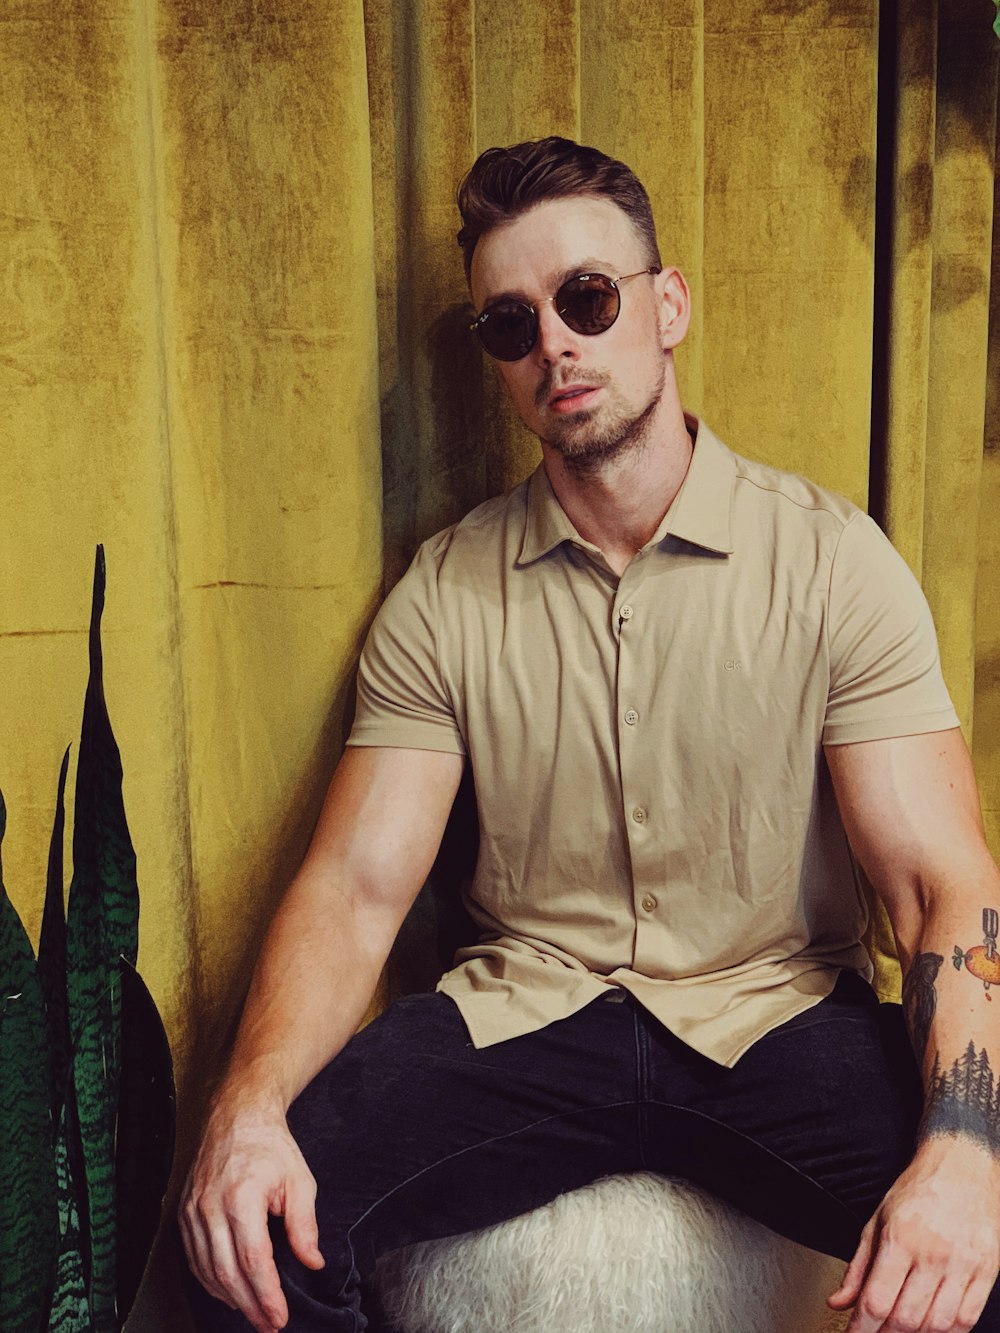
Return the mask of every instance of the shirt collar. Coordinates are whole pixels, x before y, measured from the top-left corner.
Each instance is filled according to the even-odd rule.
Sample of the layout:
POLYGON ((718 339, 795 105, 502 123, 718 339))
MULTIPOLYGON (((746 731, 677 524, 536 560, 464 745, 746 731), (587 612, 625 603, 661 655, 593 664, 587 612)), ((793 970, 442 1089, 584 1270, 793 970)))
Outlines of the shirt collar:
MULTIPOLYGON (((695 444, 688 470, 679 490, 649 544, 659 543, 668 535, 721 554, 732 554, 732 509, 736 464, 734 456, 706 425, 690 414, 685 414, 688 425, 695 433, 695 444)), ((565 540, 587 550, 595 553, 598 549, 580 536, 557 500, 541 463, 528 480, 526 515, 518 565, 526 565, 542 557, 565 540)))

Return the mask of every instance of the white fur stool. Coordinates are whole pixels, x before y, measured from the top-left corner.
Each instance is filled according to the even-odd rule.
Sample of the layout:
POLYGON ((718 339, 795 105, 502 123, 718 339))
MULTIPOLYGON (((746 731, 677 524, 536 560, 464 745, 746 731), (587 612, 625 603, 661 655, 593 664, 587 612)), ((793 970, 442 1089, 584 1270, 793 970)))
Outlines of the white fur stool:
POLYGON ((778 1238, 774 1233, 690 1185, 649 1174, 607 1177, 523 1216, 476 1233, 413 1245, 382 1257, 375 1278, 385 1311, 403 1333, 830 1333, 844 1324, 825 1307, 825 1296, 839 1284, 845 1264, 778 1238))

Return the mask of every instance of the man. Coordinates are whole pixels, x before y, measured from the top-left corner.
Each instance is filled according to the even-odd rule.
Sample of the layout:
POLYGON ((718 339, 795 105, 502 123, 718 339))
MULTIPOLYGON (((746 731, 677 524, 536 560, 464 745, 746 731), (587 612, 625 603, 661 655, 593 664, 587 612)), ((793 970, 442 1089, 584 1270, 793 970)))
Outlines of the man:
POLYGON ((623 164, 562 139, 484 153, 461 188, 462 244, 481 338, 525 423, 540 437, 543 463, 532 479, 426 543, 378 617, 361 662, 358 717, 309 850, 266 938, 237 1041, 182 1202, 181 1226, 193 1271, 214 1298, 204 1328, 364 1329, 360 1286, 382 1249, 493 1223, 611 1171, 645 1168, 688 1175, 789 1236, 852 1261, 831 1305, 854 1308, 850 1333, 1000 1329, 1000 1130, 992 1067, 1000 1041, 987 981, 1000 978, 996 941, 1000 876, 985 846, 971 762, 942 682, 929 613, 913 578, 871 521, 839 496, 734 455, 681 407, 672 355, 687 330, 691 302, 681 273, 660 263, 646 192, 623 164), (405 998, 353 1039, 397 931, 433 860, 466 761, 475 777, 482 843, 468 905, 481 934, 431 994, 405 998), (922 1123, 916 1065, 866 981, 865 915, 844 832, 887 905, 903 957, 906 1013, 925 1088, 922 1123))

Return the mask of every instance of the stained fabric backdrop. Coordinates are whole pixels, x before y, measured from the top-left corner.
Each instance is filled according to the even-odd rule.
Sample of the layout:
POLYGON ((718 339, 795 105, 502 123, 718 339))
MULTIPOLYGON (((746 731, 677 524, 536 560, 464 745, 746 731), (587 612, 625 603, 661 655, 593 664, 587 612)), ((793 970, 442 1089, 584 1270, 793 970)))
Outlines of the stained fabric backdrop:
MULTIPOLYGON (((0 780, 10 812, 3 866, 12 897, 36 937, 61 749, 78 734, 86 674, 86 627, 94 544, 105 543, 109 570, 105 644, 109 704, 121 746, 142 898, 139 963, 170 1030, 181 1092, 180 1161, 186 1164, 206 1091, 241 1000, 264 925, 305 844, 349 721, 352 670, 367 622, 421 539, 532 468, 537 447, 511 420, 466 330, 453 198, 459 178, 482 147, 555 132, 586 140, 630 162, 651 189, 665 260, 680 264, 692 285, 696 316, 678 364, 685 398, 735 450, 811 476, 874 511, 922 580, 937 620, 946 675, 974 750, 992 845, 1000 853, 1000 237, 996 219, 997 51, 992 0, 743 0, 505 0, 278 0, 92 0, 72 6, 14 0, 0 14, 0 495, 0 780)), ((160 1258, 133 1328, 173 1331, 182 1325, 166 1258, 160 1258)))

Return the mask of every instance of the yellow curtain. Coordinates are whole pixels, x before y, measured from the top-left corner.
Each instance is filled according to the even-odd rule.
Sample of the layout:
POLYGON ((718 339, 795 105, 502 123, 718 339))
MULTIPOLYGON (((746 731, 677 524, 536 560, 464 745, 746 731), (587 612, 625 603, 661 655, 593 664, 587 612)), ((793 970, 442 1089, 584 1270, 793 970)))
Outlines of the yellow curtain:
MULTIPOLYGON (((235 1019, 264 924, 303 849, 349 719, 352 668, 369 617, 422 538, 528 472, 537 447, 512 420, 463 325, 466 296, 455 238, 455 186, 482 147, 555 132, 589 141, 631 163, 650 187, 665 259, 685 269, 697 310, 679 365, 685 399, 738 451, 802 472, 872 508, 924 582, 937 620, 947 678, 975 751, 990 837, 1000 853, 1000 236, 996 221, 997 53, 992 0, 840 0, 828 6, 785 1, 413 0, 214 0, 112 0, 66 7, 24 0, 0 16, 0 111, 5 128, 0 220, 0 671, 3 687, 0 780, 9 809, 4 878, 35 936, 59 756, 78 732, 86 670, 85 630, 94 544, 105 542, 109 571, 106 652, 109 705, 124 757, 127 808, 141 868, 140 964, 170 1031, 180 1087, 179 1166, 187 1164, 207 1084, 235 1019)), ((156 1264, 134 1327, 176 1331, 182 1323, 166 1257, 156 1264)))

